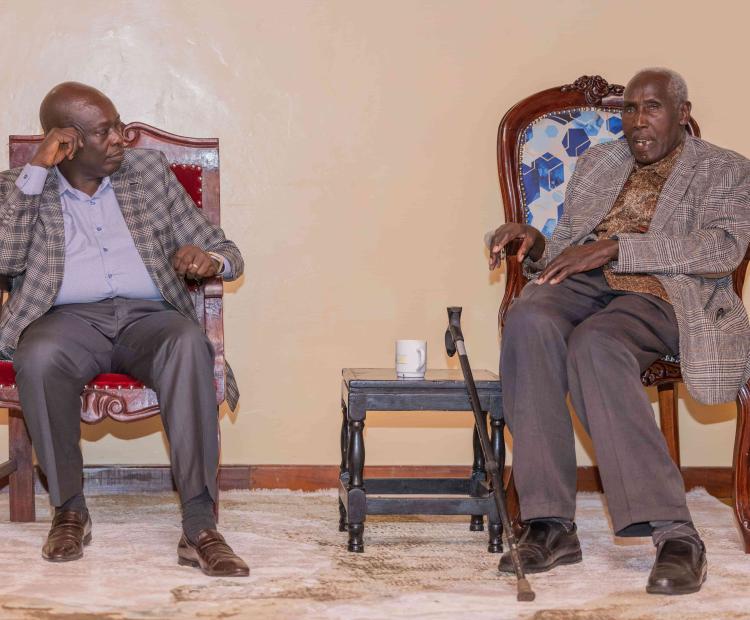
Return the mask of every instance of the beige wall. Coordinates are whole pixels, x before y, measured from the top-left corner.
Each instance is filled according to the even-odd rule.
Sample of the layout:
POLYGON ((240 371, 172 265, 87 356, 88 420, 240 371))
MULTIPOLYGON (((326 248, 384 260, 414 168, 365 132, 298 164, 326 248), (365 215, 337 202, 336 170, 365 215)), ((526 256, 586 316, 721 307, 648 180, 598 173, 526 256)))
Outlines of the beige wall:
MULTIPOLYGON (((58 81, 73 79, 93 84, 111 95, 125 119, 144 121, 180 134, 221 138, 223 225, 247 258, 245 278, 226 287, 227 350, 244 393, 237 416, 222 411, 223 463, 337 463, 340 367, 392 365, 395 338, 427 338, 431 367, 450 366, 442 348, 446 304, 463 304, 465 333, 474 366, 497 367, 496 311, 505 280, 487 275, 481 236, 502 221, 495 162, 495 134, 501 114, 526 94, 593 72, 622 83, 639 67, 660 64, 682 71, 691 87, 694 112, 708 140, 750 154, 750 126, 736 113, 750 97, 750 88, 741 73, 747 58, 748 7, 744 1, 697 4, 689 11, 683 1, 538 0, 534 3, 510 1, 383 1, 125 2, 0 1, 1 101, 0 134, 37 132, 36 108, 43 94, 58 81)), ((367 439, 368 463, 466 463, 470 461, 468 416, 424 414, 403 419, 391 414, 371 414, 367 439)), ((688 399, 681 404, 683 462, 688 465, 729 465, 735 428, 733 406, 705 408, 688 399)), ((107 424, 85 429, 83 447, 87 463, 164 463, 167 457, 157 422, 134 425, 107 424)), ((0 457, 5 452, 6 425, 0 424, 0 457)), ((0 165, 7 166, 7 150, 1 149, 0 165)))

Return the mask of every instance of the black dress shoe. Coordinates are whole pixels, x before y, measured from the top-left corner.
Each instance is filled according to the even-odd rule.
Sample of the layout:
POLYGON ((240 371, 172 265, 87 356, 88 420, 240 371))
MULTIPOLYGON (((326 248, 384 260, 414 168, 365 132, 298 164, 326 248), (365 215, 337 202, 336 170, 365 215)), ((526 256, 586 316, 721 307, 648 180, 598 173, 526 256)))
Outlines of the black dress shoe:
POLYGON ((83 555, 83 547, 91 542, 91 535, 92 523, 88 512, 84 513, 67 510, 58 510, 55 514, 47 539, 42 550, 42 557, 46 560, 53 562, 62 562, 80 559, 83 555))
MULTIPOLYGON (((535 573, 547 571, 559 565, 577 563, 583 560, 575 524, 570 531, 561 522, 537 520, 529 522, 526 526, 518 542, 518 550, 523 568, 526 573, 535 573)), ((500 572, 511 573, 515 572, 509 551, 501 557, 498 568, 500 572)))
POLYGON ((192 543, 183 533, 178 545, 178 564, 200 568, 208 576, 229 576, 240 577, 249 575, 249 569, 246 563, 235 554, 218 531, 211 529, 203 529, 198 535, 196 543, 192 543))
POLYGON ((707 564, 704 544, 700 539, 686 537, 666 540, 660 543, 657 548, 655 561, 648 580, 646 591, 650 593, 673 595, 686 594, 699 591, 707 576, 707 564))

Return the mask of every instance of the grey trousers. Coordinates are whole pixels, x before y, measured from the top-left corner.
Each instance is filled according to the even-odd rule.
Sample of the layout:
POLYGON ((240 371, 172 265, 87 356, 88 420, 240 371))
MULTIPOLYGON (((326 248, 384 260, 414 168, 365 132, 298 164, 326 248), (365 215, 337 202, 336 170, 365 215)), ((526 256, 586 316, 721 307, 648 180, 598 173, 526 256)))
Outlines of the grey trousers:
POLYGON ((85 385, 98 373, 128 373, 156 391, 160 406, 161 416, 169 443, 173 476, 181 498, 185 501, 203 492, 205 487, 215 499, 219 452, 217 407, 213 377, 213 348, 200 327, 163 302, 116 298, 95 303, 73 304, 54 307, 42 317, 32 323, 21 335, 14 358, 20 401, 38 460, 47 477, 51 503, 57 507, 82 490, 82 457, 80 447, 80 395, 85 385))
POLYGON ((671 459, 639 375, 661 356, 677 352, 680 338, 672 305, 652 295, 612 291, 600 269, 573 276, 556 285, 529 283, 509 309, 502 337, 501 362, 504 414, 513 438, 513 470, 523 519, 550 517, 575 518, 576 464, 572 423, 565 399, 568 394, 579 419, 592 440, 614 531, 623 536, 650 535, 649 521, 691 521, 680 471, 671 459))

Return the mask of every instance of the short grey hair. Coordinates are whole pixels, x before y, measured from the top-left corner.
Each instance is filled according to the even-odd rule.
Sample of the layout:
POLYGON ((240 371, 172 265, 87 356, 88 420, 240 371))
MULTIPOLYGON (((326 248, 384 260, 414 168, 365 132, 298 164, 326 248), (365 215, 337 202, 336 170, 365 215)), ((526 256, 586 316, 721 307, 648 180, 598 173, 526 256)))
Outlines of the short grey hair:
POLYGON ((678 105, 688 102, 688 88, 685 80, 680 74, 673 70, 662 67, 650 67, 639 70, 629 82, 632 82, 644 74, 655 74, 663 76, 668 79, 668 91, 678 105))

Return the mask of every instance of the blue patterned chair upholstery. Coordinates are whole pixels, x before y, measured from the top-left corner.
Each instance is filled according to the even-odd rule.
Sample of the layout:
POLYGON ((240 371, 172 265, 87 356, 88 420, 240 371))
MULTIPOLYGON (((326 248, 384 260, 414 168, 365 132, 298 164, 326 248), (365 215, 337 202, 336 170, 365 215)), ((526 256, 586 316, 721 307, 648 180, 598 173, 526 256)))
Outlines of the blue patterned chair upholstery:
POLYGON ((590 147, 622 138, 622 124, 619 109, 611 108, 579 107, 545 114, 533 120, 524 130, 520 142, 521 178, 520 188, 526 222, 541 231, 549 239, 563 211, 565 190, 575 168, 578 157, 590 147))
MULTIPOLYGON (((506 222, 528 222, 550 238, 564 208, 565 188, 573 173, 578 157, 593 145, 622 138, 621 115, 623 87, 609 83, 599 76, 583 76, 572 84, 548 89, 527 97, 508 111, 499 125, 497 148, 498 170, 506 222)), ((734 449, 732 490, 734 509, 746 552, 750 553, 750 383, 738 393, 737 430, 734 449)), ((663 358, 652 365, 642 376, 644 386, 657 386, 661 426, 672 458, 680 465, 677 419, 677 386, 681 380, 679 358, 663 358)), ((510 303, 527 283, 517 261, 505 261, 507 279, 506 288, 499 312, 499 322, 501 326, 510 303)), ((741 296, 749 253, 733 275, 735 293, 741 296)), ((518 517, 518 507, 511 476, 508 496, 510 513, 518 517)), ((700 136, 697 124, 691 117, 688 129, 695 136, 700 136)))

